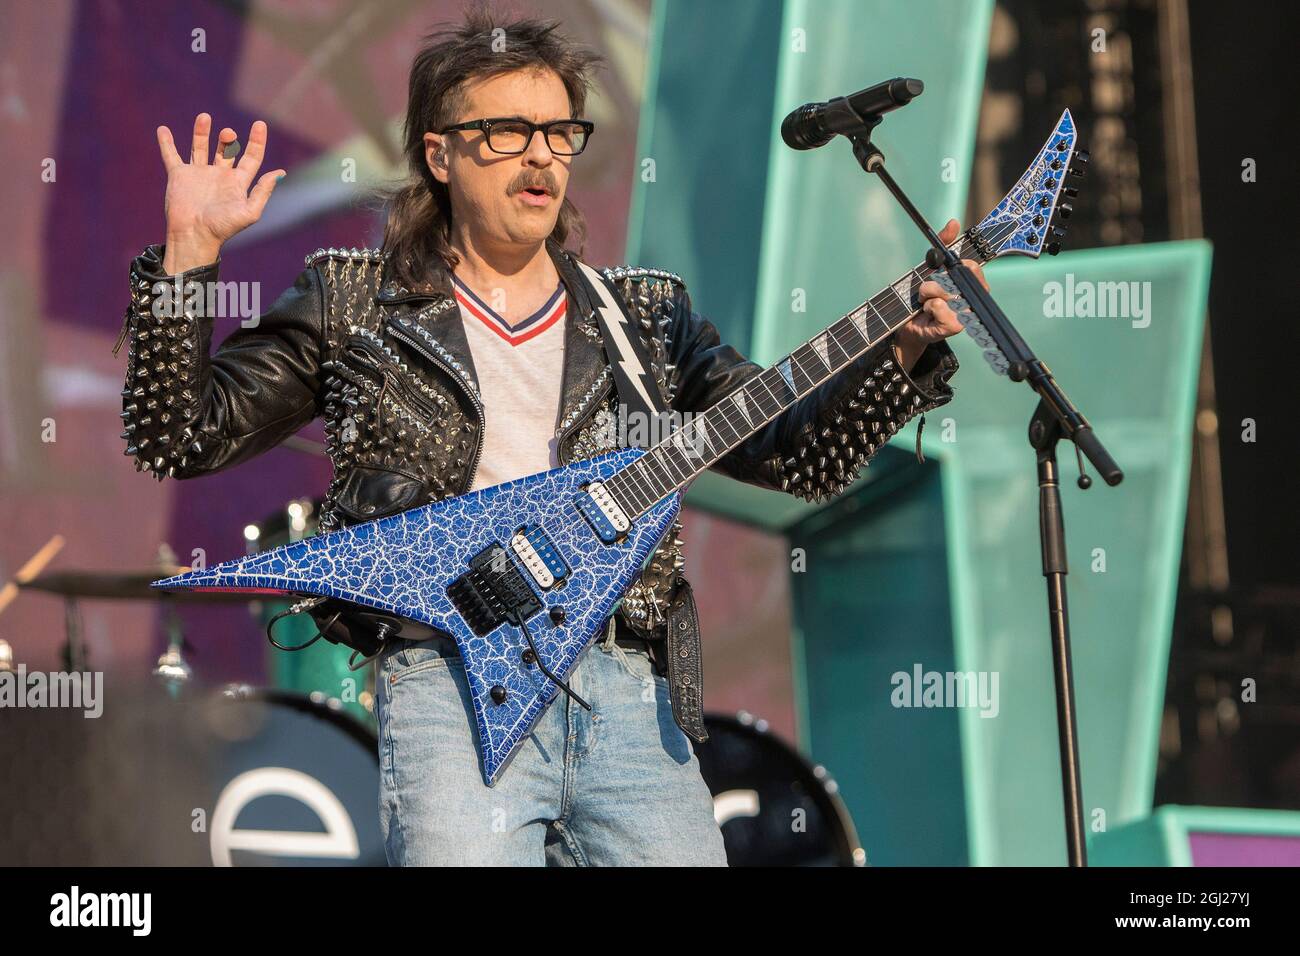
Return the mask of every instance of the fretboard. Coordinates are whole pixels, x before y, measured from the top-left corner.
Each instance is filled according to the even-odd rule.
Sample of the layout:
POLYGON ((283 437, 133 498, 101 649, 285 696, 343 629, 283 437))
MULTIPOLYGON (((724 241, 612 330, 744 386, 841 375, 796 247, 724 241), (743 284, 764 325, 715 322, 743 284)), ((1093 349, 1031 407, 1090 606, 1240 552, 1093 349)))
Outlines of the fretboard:
MULTIPOLYGON (((796 402, 889 337, 915 313, 915 288, 935 271, 925 264, 916 267, 764 371, 756 375, 707 410, 694 415, 688 423, 647 451, 639 460, 615 473, 604 484, 630 519, 639 516, 670 493, 686 485, 796 402)), ((961 258, 981 259, 969 234, 963 234, 952 247, 961 258)))

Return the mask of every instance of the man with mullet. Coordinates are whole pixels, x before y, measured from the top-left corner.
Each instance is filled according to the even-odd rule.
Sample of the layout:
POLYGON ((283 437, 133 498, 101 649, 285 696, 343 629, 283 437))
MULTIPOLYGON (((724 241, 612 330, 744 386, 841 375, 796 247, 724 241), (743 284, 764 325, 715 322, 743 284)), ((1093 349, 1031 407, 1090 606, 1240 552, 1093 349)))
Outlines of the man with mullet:
MULTIPOLYGON (((322 250, 253 328, 240 329, 211 354, 211 318, 193 312, 153 315, 150 290, 156 282, 216 282, 221 246, 258 219, 283 171, 259 174, 268 128, 255 122, 242 157, 236 157, 236 133, 199 114, 186 162, 164 126, 157 133, 167 176, 165 242, 134 259, 125 334, 131 345, 124 402, 128 453, 157 477, 191 478, 234 465, 273 447, 315 417, 323 416, 334 472, 320 517, 323 532, 384 516, 614 450, 624 404, 579 260, 583 220, 567 191, 595 127, 583 115, 596 55, 565 38, 556 24, 522 18, 502 23, 477 10, 461 24, 431 35, 411 66, 404 146, 410 179, 391 198, 380 250, 322 250), (420 355, 392 334, 394 320, 419 333, 420 355)), ((693 599, 684 576, 680 525, 674 523, 569 680, 592 710, 561 696, 547 709, 494 788, 482 777, 464 669, 449 635, 405 633, 384 643, 377 659, 382 823, 392 864, 726 865, 722 839, 691 743, 704 737, 698 712, 664 676, 669 654, 688 677, 700 675, 693 599)), ((949 401, 956 361, 944 340, 962 328, 937 283, 920 286, 921 308, 908 324, 721 458, 715 468, 739 480, 812 499, 837 494, 907 419, 949 401)), ((760 372, 696 313, 680 277, 653 267, 605 269, 603 280, 626 308, 664 407, 680 414, 702 412, 760 372)), ((337 633, 356 633, 366 622, 355 618, 337 633)), ((959 226, 950 221, 942 237, 953 242, 959 226)))

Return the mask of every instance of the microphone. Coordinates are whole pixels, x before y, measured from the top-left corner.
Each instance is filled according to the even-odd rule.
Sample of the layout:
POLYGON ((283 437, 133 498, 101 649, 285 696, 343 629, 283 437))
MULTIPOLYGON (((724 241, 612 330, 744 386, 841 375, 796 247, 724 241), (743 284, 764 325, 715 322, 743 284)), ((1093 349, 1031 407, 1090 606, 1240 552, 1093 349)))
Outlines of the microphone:
POLYGON ((781 135, 787 146, 798 150, 813 149, 824 145, 836 135, 863 132, 863 121, 905 105, 923 92, 924 85, 921 80, 899 77, 878 84, 845 97, 838 97, 823 103, 808 103, 789 113, 781 124, 781 135))

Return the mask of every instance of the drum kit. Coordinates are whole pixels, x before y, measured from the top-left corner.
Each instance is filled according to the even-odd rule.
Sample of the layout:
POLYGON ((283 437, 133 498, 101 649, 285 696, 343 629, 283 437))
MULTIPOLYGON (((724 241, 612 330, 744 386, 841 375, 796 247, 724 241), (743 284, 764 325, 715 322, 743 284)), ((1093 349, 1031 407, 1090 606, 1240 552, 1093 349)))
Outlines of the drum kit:
MULTIPOLYGON (((137 836, 125 839, 124 859, 107 849, 99 856, 83 847, 73 862, 210 863, 214 865, 384 865, 384 853, 377 820, 378 748, 372 663, 355 670, 349 648, 314 639, 316 624, 304 614, 276 623, 275 644, 305 647, 295 654, 267 649, 268 686, 231 685, 214 690, 202 687, 186 657, 180 606, 216 603, 247 603, 264 628, 288 606, 235 593, 155 591, 149 584, 178 570, 173 556, 164 552, 157 567, 126 571, 43 571, 64 543, 56 535, 0 592, 0 612, 21 591, 43 592, 64 598, 66 635, 62 658, 67 671, 89 671, 80 626, 79 600, 155 601, 161 608, 168 644, 151 672, 164 700, 148 702, 150 720, 161 728, 186 727, 183 741, 162 729, 153 747, 185 746, 192 765, 188 774, 155 769, 121 773, 138 789, 142 779, 158 772, 189 786, 180 802, 210 808, 201 853, 182 841, 137 836)), ((769 731, 765 722, 743 713, 734 717, 706 715, 709 741, 695 746, 732 865, 860 866, 867 860, 832 778, 769 731)), ((315 534, 320 502, 299 498, 243 532, 251 553, 315 534)), ((15 668, 12 648, 0 639, 0 672, 15 668)))

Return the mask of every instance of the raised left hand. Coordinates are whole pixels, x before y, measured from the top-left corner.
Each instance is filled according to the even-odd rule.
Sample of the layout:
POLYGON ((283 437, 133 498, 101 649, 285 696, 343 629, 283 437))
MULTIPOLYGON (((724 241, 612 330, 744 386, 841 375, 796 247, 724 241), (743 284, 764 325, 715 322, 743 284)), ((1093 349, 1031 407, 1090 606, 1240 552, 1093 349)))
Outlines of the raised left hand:
MULTIPOLYGON (((922 282, 918 290, 921 307, 908 323, 895 333, 894 344, 897 358, 903 368, 910 371, 928 345, 963 331, 963 326, 948 302, 951 298, 936 281, 922 282)), ((959 236, 960 228, 957 220, 951 218, 939 235, 945 245, 950 245, 959 236)), ((978 263, 966 258, 963 263, 972 270, 987 290, 988 284, 978 263)))

